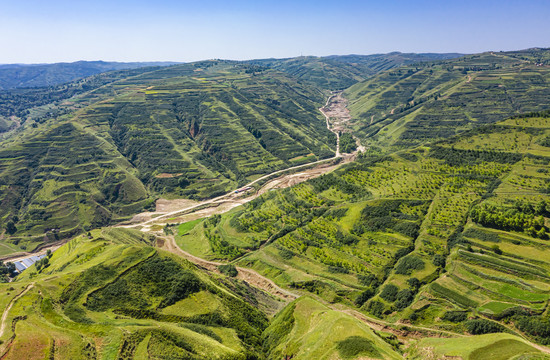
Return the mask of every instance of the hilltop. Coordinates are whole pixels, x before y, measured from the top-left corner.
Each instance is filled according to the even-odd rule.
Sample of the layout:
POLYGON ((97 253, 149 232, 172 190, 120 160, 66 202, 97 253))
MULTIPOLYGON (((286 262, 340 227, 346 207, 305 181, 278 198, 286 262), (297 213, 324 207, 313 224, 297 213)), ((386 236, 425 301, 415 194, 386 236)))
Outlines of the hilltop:
POLYGON ((454 135, 479 125, 499 121, 524 112, 544 110, 550 107, 548 100, 549 62, 550 51, 546 49, 531 49, 522 51, 506 52, 490 52, 464 56, 457 59, 419 63, 401 67, 381 73, 367 80, 357 83, 345 90, 344 94, 349 101, 349 107, 352 117, 355 121, 354 132, 359 137, 368 138, 370 142, 378 148, 402 149, 454 135))

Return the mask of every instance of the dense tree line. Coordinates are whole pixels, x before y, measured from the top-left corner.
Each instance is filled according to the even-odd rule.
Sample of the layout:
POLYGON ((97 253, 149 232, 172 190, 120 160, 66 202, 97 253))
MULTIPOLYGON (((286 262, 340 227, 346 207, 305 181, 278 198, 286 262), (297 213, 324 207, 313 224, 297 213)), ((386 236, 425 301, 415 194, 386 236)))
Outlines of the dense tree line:
POLYGON ((531 236, 546 239, 548 238, 547 229, 545 226, 545 220, 543 214, 547 216, 547 208, 546 203, 542 202, 535 207, 529 204, 521 203, 516 203, 515 208, 500 208, 494 205, 485 203, 473 208, 470 214, 472 220, 484 226, 504 230, 509 230, 525 232, 531 236))

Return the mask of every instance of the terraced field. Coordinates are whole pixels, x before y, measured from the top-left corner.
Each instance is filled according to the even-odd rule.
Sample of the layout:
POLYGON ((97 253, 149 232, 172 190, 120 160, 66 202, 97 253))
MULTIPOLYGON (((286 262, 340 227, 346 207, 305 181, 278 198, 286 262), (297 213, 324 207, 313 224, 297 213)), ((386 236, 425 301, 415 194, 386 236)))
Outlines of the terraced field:
POLYGON ((481 124, 490 123, 503 120, 518 113, 548 109, 548 82, 550 74, 548 66, 537 66, 547 54, 546 50, 536 50, 501 53, 485 53, 465 56, 461 58, 431 63, 427 62, 402 67, 381 73, 365 81, 356 84, 347 89, 344 94, 349 99, 351 114, 356 123, 355 127, 356 135, 364 139, 369 138, 372 143, 386 149, 402 149, 439 139, 446 138, 481 124))
POLYGON ((177 236, 178 244, 199 256, 231 260, 242 266, 250 267, 282 286, 309 292, 329 302, 356 306, 373 316, 391 321, 401 320, 416 326, 477 334, 485 332, 511 331, 543 344, 548 327, 545 313, 550 295, 550 264, 546 261, 549 201, 547 191, 550 148, 541 145, 550 134, 546 114, 534 114, 526 117, 518 117, 471 131, 450 140, 381 158, 372 159, 367 157, 327 175, 276 193, 268 193, 239 209, 195 223, 177 236), (484 211, 501 211, 501 215, 481 221, 477 213, 484 211), (486 145, 503 133, 507 134, 493 150, 488 151, 486 145), (522 221, 517 225, 507 225, 506 221, 522 221), (484 210, 489 205, 501 210, 484 210))
MULTIPOLYGON (((548 50, 478 54, 411 65, 403 53, 387 63, 351 57, 345 60, 310 58, 250 62, 208 61, 159 69, 133 70, 132 76, 110 75, 109 81, 99 76, 88 89, 73 84, 71 97, 59 88, 51 89, 56 103, 12 102, 22 105, 13 119, 21 122, 6 133, 0 148, 0 255, 22 249, 33 250, 65 238, 72 239, 13 279, 11 267, 0 266, 0 308, 5 309, 0 324, 0 359, 36 358, 104 359, 156 358, 204 359, 549 359, 550 327, 550 116, 547 92, 548 50), (326 127, 339 125, 332 113, 346 114, 353 123, 353 131, 340 134, 341 152, 353 151, 355 136, 368 148, 353 161, 309 171, 318 171, 307 181, 292 181, 288 175, 285 189, 275 189, 277 179, 263 179, 270 172, 333 157, 337 136, 326 127), (329 114, 326 119, 318 109, 325 104, 329 89, 357 83, 343 92, 351 108, 351 119, 345 111, 322 110, 329 114), (151 210, 160 195, 169 199, 158 203, 182 207, 139 215, 131 225, 127 220, 144 209, 151 210), (234 189, 260 179, 258 197, 234 189), (399 60, 409 64, 392 70, 399 60), (363 79, 355 73, 364 66, 363 79), (386 70, 375 76, 377 65, 386 70), (204 211, 219 204, 219 211, 204 211)), ((338 95, 334 97, 340 105, 347 102, 338 95)))
POLYGON ((6 234, 10 242, 24 250, 31 250, 45 241, 66 237, 125 219, 145 208, 151 207, 156 196, 202 199, 222 194, 265 173, 329 157, 334 154, 335 137, 326 127, 323 116, 317 111, 325 97, 320 91, 308 89, 281 73, 270 70, 250 72, 250 66, 231 62, 205 62, 150 71, 108 84, 73 98, 60 107, 70 108, 73 102, 78 109, 61 117, 41 122, 28 120, 18 132, 6 140, 0 152, 1 219, 15 223, 15 229, 6 234))

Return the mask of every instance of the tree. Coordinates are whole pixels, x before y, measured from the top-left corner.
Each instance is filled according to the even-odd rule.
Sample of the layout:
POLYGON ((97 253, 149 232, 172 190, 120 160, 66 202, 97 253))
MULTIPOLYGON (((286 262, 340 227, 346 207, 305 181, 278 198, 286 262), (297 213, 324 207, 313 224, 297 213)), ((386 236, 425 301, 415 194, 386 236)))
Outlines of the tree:
POLYGON ((434 257, 432 263, 433 261, 434 266, 435 266, 443 268, 445 267, 446 263, 445 257, 439 254, 436 254, 434 257))
POLYGON ((17 229, 13 221, 11 220, 9 221, 8 221, 6 225, 6 229, 7 233, 11 235, 15 233, 17 230, 17 229))
POLYGON ((414 277, 407 279, 407 282, 411 289, 416 292, 420 287, 421 286, 421 282, 416 278, 414 277))
POLYGON ((17 270, 15 266, 16 265, 11 262, 7 262, 9 263, 6 263, 7 269, 8 267, 8 272, 10 277, 14 277, 16 274, 17 270))
POLYGON ((414 295, 412 291, 409 289, 402 289, 398 293, 397 292, 395 305, 398 310, 401 310, 405 308, 411 304, 414 299, 414 295))
POLYGON ((374 291, 370 288, 368 288, 360 294, 357 297, 354 302, 359 307, 360 307, 368 300, 374 296, 374 291))
POLYGON ((399 289, 398 287, 392 284, 387 284, 382 290, 380 294, 380 297, 389 302, 394 302, 396 299, 397 294, 399 289))

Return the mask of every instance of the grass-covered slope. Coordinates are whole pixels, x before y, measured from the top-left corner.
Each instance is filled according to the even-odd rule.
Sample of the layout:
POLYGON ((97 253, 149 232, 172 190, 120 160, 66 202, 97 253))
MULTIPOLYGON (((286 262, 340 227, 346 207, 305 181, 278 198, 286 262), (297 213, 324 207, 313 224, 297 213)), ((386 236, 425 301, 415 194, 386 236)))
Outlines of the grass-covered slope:
POLYGON ((401 149, 442 138, 446 138, 477 125, 499 121, 519 113, 543 110, 550 108, 548 84, 550 73, 547 59, 550 51, 546 49, 499 53, 482 53, 444 61, 419 63, 402 67, 381 73, 365 81, 356 84, 345 91, 358 136, 369 137, 371 142, 378 146, 401 149))
POLYGON ((464 338, 444 339, 428 338, 420 340, 409 349, 411 359, 433 359, 458 358, 472 360, 483 360, 487 359, 496 360, 510 360, 514 359, 535 360, 543 360, 550 359, 550 355, 544 354, 530 344, 526 343, 522 338, 508 334, 497 333, 464 338))
POLYGON ((309 297, 302 297, 288 305, 273 319, 264 333, 264 344, 267 358, 272 359, 336 359, 402 359, 402 356, 387 343, 374 333, 366 324, 346 313, 333 310, 309 297))
POLYGON ((45 267, 27 269, 15 283, 1 284, 0 304, 7 304, 26 289, 26 293, 13 302, 5 323, 5 330, 1 338, 0 353, 4 359, 39 358, 72 359, 143 359, 148 358, 207 359, 243 359, 256 358, 262 354, 262 332, 268 324, 265 315, 232 293, 219 279, 198 270, 194 265, 148 246, 152 239, 135 230, 107 229, 93 231, 91 240, 83 236, 76 238, 55 252, 45 267))
POLYGON ((178 236, 180 246, 201 256, 235 259, 284 285, 316 294, 328 301, 357 306, 370 315, 394 321, 399 320, 419 326, 473 334, 509 331, 523 334, 534 341, 546 343, 550 329, 547 306, 550 295, 550 264, 547 257, 550 209, 549 183, 550 148, 548 141, 550 130, 547 112, 514 118, 475 130, 449 140, 380 158, 365 157, 343 169, 285 190, 266 194, 242 208, 198 223, 178 236), (209 246, 194 247, 196 241, 209 246))
POLYGON ((153 198, 159 196, 206 198, 224 193, 264 173, 332 156, 334 152, 335 136, 329 131, 318 109, 325 99, 320 91, 304 86, 282 73, 268 69, 260 70, 245 64, 219 61, 100 75, 88 85, 93 90, 85 91, 87 82, 53 89, 53 103, 43 104, 28 93, 28 102, 18 98, 23 110, 14 113, 20 126, 9 134, 0 146, 0 220, 4 229, 11 220, 17 230, 5 233, 11 243, 31 249, 50 237, 60 238, 126 218, 151 204, 153 198))

